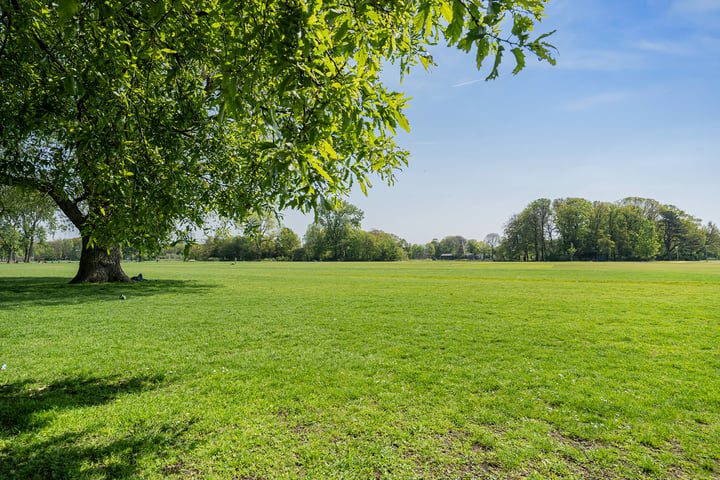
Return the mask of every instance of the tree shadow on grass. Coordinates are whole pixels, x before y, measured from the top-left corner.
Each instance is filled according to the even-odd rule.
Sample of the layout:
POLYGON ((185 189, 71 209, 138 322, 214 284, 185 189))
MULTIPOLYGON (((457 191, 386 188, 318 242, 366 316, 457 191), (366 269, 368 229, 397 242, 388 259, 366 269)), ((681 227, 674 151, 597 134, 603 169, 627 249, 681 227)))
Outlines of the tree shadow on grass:
POLYGON ((46 306, 79 304, 96 301, 109 300, 118 300, 122 295, 138 297, 173 294, 191 295, 204 293, 216 286, 211 284, 203 284, 193 281, 164 280, 124 283, 90 284, 68 284, 66 277, 0 277, 0 309, 4 309, 34 305, 46 306))
POLYGON ((179 447, 191 422, 187 420, 170 424, 134 425, 131 433, 117 438, 107 439, 94 437, 93 432, 64 430, 56 434, 39 431, 55 416, 64 411, 102 405, 110 402, 119 397, 155 388, 163 382, 162 376, 146 376, 133 378, 111 377, 92 378, 82 377, 72 377, 47 385, 38 387, 36 382, 26 381, 0 386, 0 479, 126 478, 135 475, 139 468, 138 462, 145 456, 156 455, 179 447))

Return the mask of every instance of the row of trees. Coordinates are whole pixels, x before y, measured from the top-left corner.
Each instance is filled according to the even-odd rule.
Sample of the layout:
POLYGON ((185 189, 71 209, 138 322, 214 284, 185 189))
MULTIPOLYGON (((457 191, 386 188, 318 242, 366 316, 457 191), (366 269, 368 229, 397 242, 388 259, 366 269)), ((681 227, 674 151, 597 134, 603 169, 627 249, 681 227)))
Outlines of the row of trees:
POLYGON ((496 249, 499 245, 501 239, 499 234, 493 233, 487 235, 483 241, 479 241, 475 239, 467 239, 462 236, 457 235, 444 237, 442 240, 434 239, 431 242, 424 245, 420 244, 413 244, 408 246, 407 250, 409 259, 440 259, 444 258, 461 259, 490 260, 496 258, 496 249))
MULTIPOLYGON (((592 202, 579 198, 539 199, 531 203, 519 214, 513 215, 507 223, 503 237, 496 233, 489 234, 481 241, 456 235, 422 244, 410 244, 398 236, 378 230, 362 231, 361 224, 364 214, 359 208, 344 201, 321 206, 315 221, 309 226, 302 240, 292 229, 282 226, 275 215, 251 215, 241 226, 242 234, 235 236, 218 234, 187 250, 181 243, 159 253, 160 258, 176 259, 249 261, 267 259, 299 261, 390 261, 408 259, 453 259, 542 261, 547 260, 633 260, 670 259, 694 260, 720 257, 720 230, 712 221, 703 226, 699 220, 671 205, 664 205, 652 199, 632 197, 614 203, 592 202)), ((44 197, 4 188, 0 190, 0 258, 7 261, 15 260, 14 251, 22 254, 17 260, 31 261, 80 260, 82 248, 81 239, 67 239, 45 242, 44 236, 56 226, 53 206, 44 197)), ((146 252, 127 247, 121 251, 125 260, 149 258, 146 252)))
POLYGON ((46 237, 54 232, 57 226, 57 209, 54 203, 47 195, 32 191, 23 191, 14 187, 0 185, 0 259, 8 262, 22 260, 26 262, 30 261, 33 256, 36 243, 44 241, 46 237))
POLYGON ((444 258, 486 260, 496 259, 502 239, 498 233, 488 234, 483 241, 468 239, 460 235, 447 236, 441 240, 435 239, 426 244, 411 244, 396 235, 377 230, 363 231, 360 226, 365 213, 354 205, 341 201, 335 205, 320 205, 316 219, 308 228, 302 240, 288 227, 279 227, 273 216, 253 216, 245 225, 243 235, 233 237, 223 236, 210 237, 204 244, 192 248, 191 259, 245 260, 274 259, 300 261, 391 261, 410 259, 440 259, 444 258))
MULTIPOLYGON (((234 236, 219 234, 209 237, 204 243, 193 246, 187 253, 190 260, 208 260, 245 261, 268 259, 300 261, 391 261, 409 259, 439 258, 445 255, 455 258, 491 258, 492 248, 499 243, 499 237, 496 233, 487 237, 495 240, 488 243, 465 239, 461 236, 450 236, 440 240, 435 239, 426 245, 412 245, 395 235, 378 230, 363 231, 360 226, 365 213, 354 205, 342 201, 335 205, 324 204, 319 208, 316 221, 309 226, 302 241, 292 229, 282 226, 273 214, 258 215, 253 213, 241 226, 242 234, 234 236)), ((45 199, 35 193, 21 201, 7 192, 8 204, 16 205, 15 209, 3 209, 0 224, 7 225, 14 218, 11 214, 23 212, 26 218, 37 220, 26 236, 20 233, 9 235, 7 229, 0 231, 0 245, 11 245, 12 239, 20 239, 4 250, 0 257, 7 260, 42 261, 81 260, 82 242, 80 238, 45 241, 45 234, 55 226, 54 206, 45 199), (22 259, 16 259, 8 248, 19 248, 26 245, 22 259), (31 200, 40 201, 40 205, 30 208, 31 200), (30 215, 39 211, 44 212, 44 216, 30 215)), ((121 254, 125 260, 157 258, 184 259, 184 244, 163 249, 157 256, 129 247, 123 248, 121 254)))
POLYGON ((703 226, 701 221, 672 205, 665 205, 653 199, 630 197, 614 203, 591 201, 581 198, 539 199, 532 202, 519 214, 513 215, 506 224, 500 251, 502 258, 509 260, 636 260, 669 259, 697 260, 720 256, 720 231, 712 221, 703 226))
POLYGON ((190 251, 190 258, 200 260, 214 259, 227 260, 257 260, 270 258, 284 260, 304 261, 315 260, 348 261, 387 261, 407 259, 406 242, 394 235, 376 230, 369 232, 361 230, 363 212, 354 205, 342 201, 335 205, 321 205, 315 222, 309 226, 302 242, 298 236, 289 228, 280 226, 273 215, 252 215, 243 226, 243 234, 233 237, 221 236, 211 237, 202 245, 197 246, 190 251))

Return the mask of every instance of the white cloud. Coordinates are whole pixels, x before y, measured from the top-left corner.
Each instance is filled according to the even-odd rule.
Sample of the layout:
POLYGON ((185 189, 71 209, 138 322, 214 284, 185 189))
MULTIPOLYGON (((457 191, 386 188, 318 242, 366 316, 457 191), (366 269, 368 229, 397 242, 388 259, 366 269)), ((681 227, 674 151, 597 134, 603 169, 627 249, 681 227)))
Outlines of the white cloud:
POLYGON ((615 50, 597 50, 590 49, 576 51, 566 55, 558 55, 558 67, 564 69, 594 71, 615 71, 637 69, 641 67, 642 56, 631 52, 626 52, 615 50))
POLYGON ((622 102, 631 96, 626 92, 619 91, 615 92, 609 92, 585 97, 564 105, 564 109, 569 110, 585 110, 604 105, 615 104, 622 102))
POLYGON ((673 42, 663 41, 643 40, 638 42, 637 46, 640 50, 660 53, 681 56, 685 56, 694 54, 694 50, 685 42, 673 42))
POLYGON ((717 31, 720 18, 720 0, 674 0, 668 11, 669 18, 676 22, 679 18, 681 22, 701 28, 704 30, 717 31))
POLYGON ((720 0, 674 0, 672 7, 672 11, 677 12, 682 12, 695 14, 696 13, 701 13, 720 12, 720 0))

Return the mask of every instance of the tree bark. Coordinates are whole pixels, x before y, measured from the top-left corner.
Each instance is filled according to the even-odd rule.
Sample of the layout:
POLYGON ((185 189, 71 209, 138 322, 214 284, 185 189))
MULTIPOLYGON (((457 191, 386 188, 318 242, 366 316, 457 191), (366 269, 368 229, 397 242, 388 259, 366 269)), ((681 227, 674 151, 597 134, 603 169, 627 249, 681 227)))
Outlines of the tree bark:
POLYGON ((34 235, 30 237, 29 241, 29 245, 27 250, 25 254, 24 262, 29 264, 32 254, 32 252, 34 244, 34 235))
POLYGON ((89 244, 87 237, 83 237, 81 255, 78 272, 76 276, 72 279, 70 283, 95 283, 118 282, 130 282, 129 278, 123 271, 120 264, 121 256, 119 246, 109 247, 111 248, 96 245, 92 247, 89 244))

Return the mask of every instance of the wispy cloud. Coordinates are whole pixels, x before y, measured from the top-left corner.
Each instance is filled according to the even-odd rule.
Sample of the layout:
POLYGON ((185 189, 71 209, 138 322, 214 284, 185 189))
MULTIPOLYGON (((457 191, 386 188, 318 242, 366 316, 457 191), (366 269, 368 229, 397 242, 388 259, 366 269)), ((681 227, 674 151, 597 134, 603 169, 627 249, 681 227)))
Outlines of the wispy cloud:
POLYGON ((687 42, 671 42, 665 41, 643 40, 638 42, 636 46, 641 50, 651 52, 681 56, 686 56, 694 54, 695 50, 691 48, 687 42))
POLYGON ((694 14, 699 13, 720 12, 720 0, 674 0, 672 5, 671 10, 675 12, 684 12, 694 14))
POLYGON ((673 0, 673 1, 668 11, 669 17, 677 21, 678 19, 687 24, 702 27, 706 30, 709 29, 717 31, 720 18, 720 0, 673 0))
POLYGON ((585 97, 569 103, 564 106, 564 110, 571 110, 575 111, 580 110, 585 110, 601 106, 612 104, 616 104, 624 101, 630 96, 628 92, 622 91, 617 91, 615 92, 609 92, 585 97))
POLYGON ((476 80, 472 80, 460 82, 453 85, 451 87, 455 88, 463 87, 475 84, 484 81, 484 79, 474 79, 476 80))
POLYGON ((641 67, 643 56, 636 53, 616 50, 605 50, 589 49, 571 52, 566 55, 560 55, 558 58, 558 67, 566 69, 592 71, 615 71, 637 69, 641 67))

